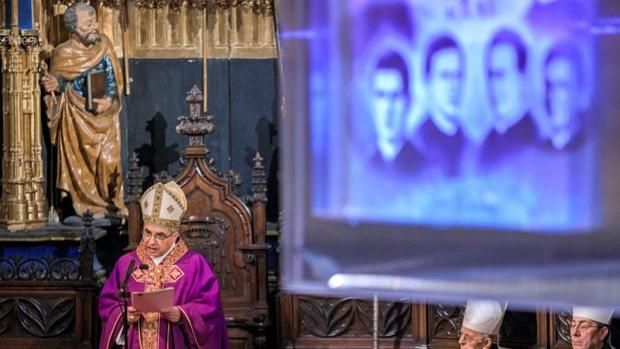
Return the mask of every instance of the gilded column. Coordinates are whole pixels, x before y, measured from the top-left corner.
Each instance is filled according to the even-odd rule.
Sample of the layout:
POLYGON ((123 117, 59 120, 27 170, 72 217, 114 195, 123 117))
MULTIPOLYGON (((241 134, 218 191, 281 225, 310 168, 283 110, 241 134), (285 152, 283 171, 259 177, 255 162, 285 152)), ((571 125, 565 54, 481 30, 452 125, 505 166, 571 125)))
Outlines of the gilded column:
POLYGON ((39 77, 39 56, 40 48, 38 31, 32 30, 19 30, 16 25, 10 28, 0 30, 0 57, 2 61, 3 140, 2 177, 2 194, 0 200, 0 227, 9 230, 21 230, 37 228, 46 225, 47 206, 43 190, 44 179, 43 174, 41 135, 41 115, 39 77))

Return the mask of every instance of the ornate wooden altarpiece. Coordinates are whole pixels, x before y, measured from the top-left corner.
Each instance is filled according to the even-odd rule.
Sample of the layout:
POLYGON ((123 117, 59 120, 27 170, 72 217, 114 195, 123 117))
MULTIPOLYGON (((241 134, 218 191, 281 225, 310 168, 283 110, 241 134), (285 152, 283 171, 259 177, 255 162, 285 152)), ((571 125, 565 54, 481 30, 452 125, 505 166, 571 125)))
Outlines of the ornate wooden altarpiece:
MULTIPOLYGON (((182 237, 192 249, 201 253, 208 259, 219 281, 231 347, 240 349, 267 348, 267 332, 270 326, 267 298, 267 271, 266 260, 267 246, 265 242, 266 225, 265 214, 266 192, 266 176, 260 153, 255 155, 252 181, 251 210, 236 193, 240 183, 234 172, 222 177, 212 166, 214 162, 203 142, 203 137, 216 131, 213 116, 201 115, 202 93, 195 85, 188 93, 189 116, 178 117, 177 133, 189 135, 189 144, 183 155, 184 168, 174 179, 182 188, 188 199, 188 209, 181 228, 182 237)), ((129 235, 130 247, 134 247, 139 240, 141 232, 139 210, 140 176, 135 175, 137 168, 137 160, 134 154, 129 176, 129 235)), ((166 176, 161 176, 158 180, 167 181, 166 176)))

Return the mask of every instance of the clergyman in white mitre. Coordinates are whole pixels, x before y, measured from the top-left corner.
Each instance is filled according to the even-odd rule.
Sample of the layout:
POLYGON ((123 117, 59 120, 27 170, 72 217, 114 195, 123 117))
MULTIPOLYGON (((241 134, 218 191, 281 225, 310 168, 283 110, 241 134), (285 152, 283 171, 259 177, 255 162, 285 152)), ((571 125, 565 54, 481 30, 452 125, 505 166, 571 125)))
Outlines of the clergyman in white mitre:
POLYGON ((461 349, 489 349, 496 348, 497 339, 503 318, 506 309, 506 305, 495 301, 468 301, 466 307, 461 329, 459 336, 459 344, 461 349))
POLYGON ((570 330, 572 345, 573 349, 609 349, 614 347, 611 344, 609 324, 610 325, 614 310, 606 308, 582 307, 573 307, 573 319, 570 324, 570 330))

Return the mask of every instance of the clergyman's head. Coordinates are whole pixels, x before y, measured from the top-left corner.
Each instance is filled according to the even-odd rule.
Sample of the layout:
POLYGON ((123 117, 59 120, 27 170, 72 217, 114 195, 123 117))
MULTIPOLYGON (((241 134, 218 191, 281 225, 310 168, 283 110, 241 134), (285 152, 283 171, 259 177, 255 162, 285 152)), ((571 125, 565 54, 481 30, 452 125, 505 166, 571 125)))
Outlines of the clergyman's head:
POLYGON ((469 301, 466 306, 463 320, 459 336, 459 341, 460 349, 492 349, 497 347, 496 343, 500 328, 507 305, 494 301, 469 301))
POLYGON ((438 113, 447 118, 451 119, 455 119, 459 113, 463 86, 464 70, 464 57, 461 49, 455 40, 448 36, 440 36, 431 42, 427 51, 425 62, 425 76, 428 88, 429 96, 429 102, 434 113, 438 113))
POLYGON ((605 344, 605 340, 607 340, 610 332, 609 327, 613 313, 612 309, 586 307, 575 307, 573 310, 573 315, 570 327, 571 340, 573 349, 602 349, 605 344))
POLYGON ((157 183, 146 190, 142 196, 140 202, 144 225, 142 239, 141 243, 147 252, 152 257, 160 257, 170 250, 174 243, 179 237, 179 229, 183 217, 187 209, 187 200, 183 191, 175 182, 172 181, 165 184, 157 183))
POLYGON ((503 30, 496 34, 486 50, 486 59, 489 95, 495 118, 495 128, 502 133, 519 121, 526 112, 526 91, 525 77, 527 65, 527 51, 523 40, 514 32, 507 30, 503 30))
POLYGON ((398 53, 393 51, 389 51, 380 58, 371 75, 371 98, 372 116, 377 137, 377 146, 383 157, 387 160, 393 159, 403 146, 403 131, 406 120, 409 103, 409 71, 404 57, 398 53))
POLYGON ((564 147, 570 140, 572 133, 575 133, 579 125, 578 115, 579 109, 578 103, 580 90, 583 84, 583 75, 580 56, 577 48, 569 44, 559 44, 550 50, 545 61, 545 105, 551 130, 551 139, 554 145, 559 149, 564 147))

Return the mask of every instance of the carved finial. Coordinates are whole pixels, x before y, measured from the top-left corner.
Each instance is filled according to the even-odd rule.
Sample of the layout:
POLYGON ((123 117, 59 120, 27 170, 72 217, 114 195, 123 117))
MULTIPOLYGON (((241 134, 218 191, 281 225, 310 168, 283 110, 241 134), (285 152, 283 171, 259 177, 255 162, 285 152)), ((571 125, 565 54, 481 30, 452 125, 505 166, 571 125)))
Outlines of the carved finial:
POLYGON ((183 134, 190 136, 189 145, 192 146, 203 146, 203 136, 206 134, 212 134, 215 130, 214 118, 210 115, 201 115, 201 107, 204 97, 200 89, 195 84, 187 94, 186 100, 189 110, 189 116, 181 116, 177 118, 178 124, 176 127, 176 133, 183 134))
POLYGON ((189 114, 190 118, 197 118, 201 116, 201 107, 204 97, 200 89, 195 84, 187 93, 186 101, 188 105, 189 109, 189 114))
POLYGON ((264 168, 263 164, 263 160, 264 160, 260 153, 260 152, 257 151, 252 161, 254 162, 254 169, 262 169, 264 168))
POLYGON ((229 182, 233 193, 238 196, 239 194, 239 190, 242 184, 242 180, 240 175, 235 171, 231 169, 226 173, 226 178, 228 182, 229 182))
POLYGON ((139 201, 141 194, 143 182, 144 180, 142 174, 142 167, 139 166, 139 159, 137 153, 133 152, 132 156, 130 157, 129 162, 127 178, 128 188, 127 203, 136 203, 139 201))
POLYGON ((253 159, 254 163, 252 177, 252 201, 255 202, 259 201, 266 202, 267 200, 266 191, 267 193, 267 179, 263 164, 263 158, 258 151, 253 159))
POLYGON ((91 209, 87 209, 83 214, 81 218, 82 218, 82 221, 85 227, 91 227, 94 219, 93 218, 93 213, 89 210, 91 209))

